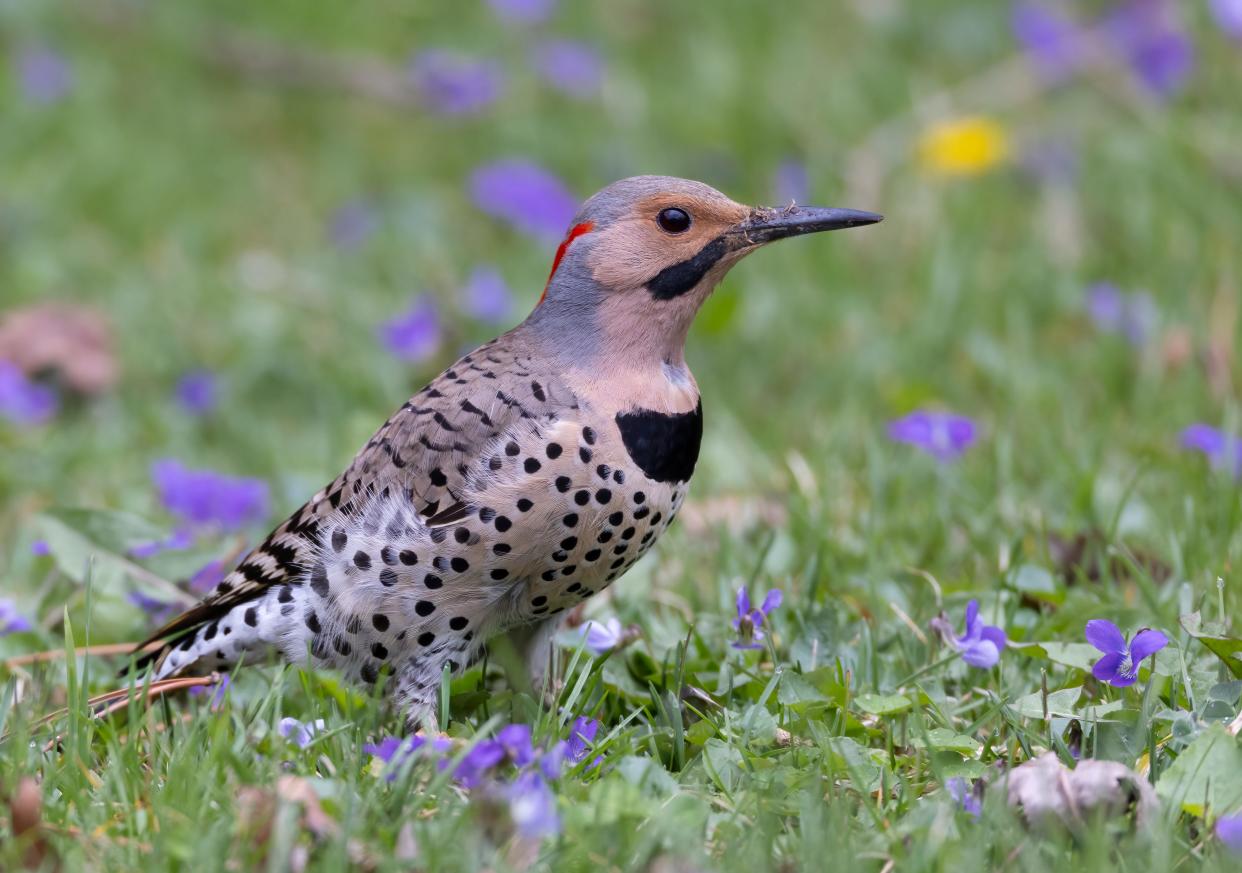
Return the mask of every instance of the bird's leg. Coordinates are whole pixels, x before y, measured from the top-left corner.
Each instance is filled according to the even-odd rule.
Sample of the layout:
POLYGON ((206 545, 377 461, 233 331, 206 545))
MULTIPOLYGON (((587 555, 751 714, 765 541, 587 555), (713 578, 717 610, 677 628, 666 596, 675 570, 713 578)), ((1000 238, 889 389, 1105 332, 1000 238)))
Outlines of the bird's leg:
POLYGON ((407 728, 412 732, 422 729, 433 734, 438 728, 440 688, 446 666, 452 674, 457 674, 476 661, 481 651, 481 646, 462 640, 451 642, 446 640, 405 661, 390 680, 388 693, 396 707, 405 715, 407 728))
POLYGON ((507 632, 506 637, 509 645, 520 660, 530 681, 532 693, 537 697, 542 697, 546 705, 553 705, 557 692, 553 685, 554 675, 552 659, 554 654, 552 642, 561 625, 561 616, 547 618, 540 622, 519 627, 507 632))

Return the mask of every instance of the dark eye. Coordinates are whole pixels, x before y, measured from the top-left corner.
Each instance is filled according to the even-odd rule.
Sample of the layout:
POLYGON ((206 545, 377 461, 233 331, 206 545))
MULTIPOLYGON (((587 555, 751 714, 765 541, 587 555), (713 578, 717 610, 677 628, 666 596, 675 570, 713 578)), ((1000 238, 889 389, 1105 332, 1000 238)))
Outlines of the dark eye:
POLYGON ((657 215, 657 222, 663 231, 673 234, 678 234, 688 230, 691 224, 691 216, 685 211, 678 208, 666 208, 657 215))

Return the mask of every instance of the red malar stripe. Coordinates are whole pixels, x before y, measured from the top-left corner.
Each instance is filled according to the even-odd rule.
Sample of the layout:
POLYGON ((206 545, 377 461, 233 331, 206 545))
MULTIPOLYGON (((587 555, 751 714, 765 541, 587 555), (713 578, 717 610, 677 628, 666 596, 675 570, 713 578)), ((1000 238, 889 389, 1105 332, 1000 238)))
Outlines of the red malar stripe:
POLYGON ((538 304, 542 304, 545 298, 552 279, 560 265, 570 244, 577 238, 594 230, 595 224, 590 221, 577 224, 571 228, 562 242, 557 249, 549 276, 538 304))

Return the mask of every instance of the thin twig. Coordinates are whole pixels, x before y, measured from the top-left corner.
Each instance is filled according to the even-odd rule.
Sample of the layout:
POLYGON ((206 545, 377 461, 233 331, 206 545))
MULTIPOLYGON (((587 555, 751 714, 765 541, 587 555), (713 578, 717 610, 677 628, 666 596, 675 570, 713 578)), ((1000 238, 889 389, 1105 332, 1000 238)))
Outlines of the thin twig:
MULTIPOLYGON (((137 642, 126 642, 79 647, 73 650, 75 657, 126 655, 136 651, 137 642)), ((66 651, 61 648, 15 656, 2 662, 4 667, 8 669, 17 668, 32 664, 58 660, 65 657, 66 651)), ((138 650, 144 653, 157 650, 165 644, 154 641, 138 650)))

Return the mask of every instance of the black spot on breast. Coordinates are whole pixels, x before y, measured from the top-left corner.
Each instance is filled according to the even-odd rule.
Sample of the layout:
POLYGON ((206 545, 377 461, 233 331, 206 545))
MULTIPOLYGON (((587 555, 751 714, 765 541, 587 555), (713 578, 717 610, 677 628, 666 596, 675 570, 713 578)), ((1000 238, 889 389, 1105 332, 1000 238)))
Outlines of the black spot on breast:
POLYGON ((655 300, 670 300, 691 290, 702 281, 705 275, 728 251, 728 243, 722 235, 706 245, 693 257, 664 269, 648 282, 646 287, 655 300))
POLYGON ((687 413, 669 414, 646 410, 617 414, 616 421, 629 456, 648 478, 660 482, 687 482, 693 473, 699 453, 703 427, 702 406, 701 400, 695 410, 687 413))
POLYGON ((310 580, 310 587, 319 597, 325 597, 328 595, 330 588, 324 565, 321 563, 315 566, 312 570, 310 580))

